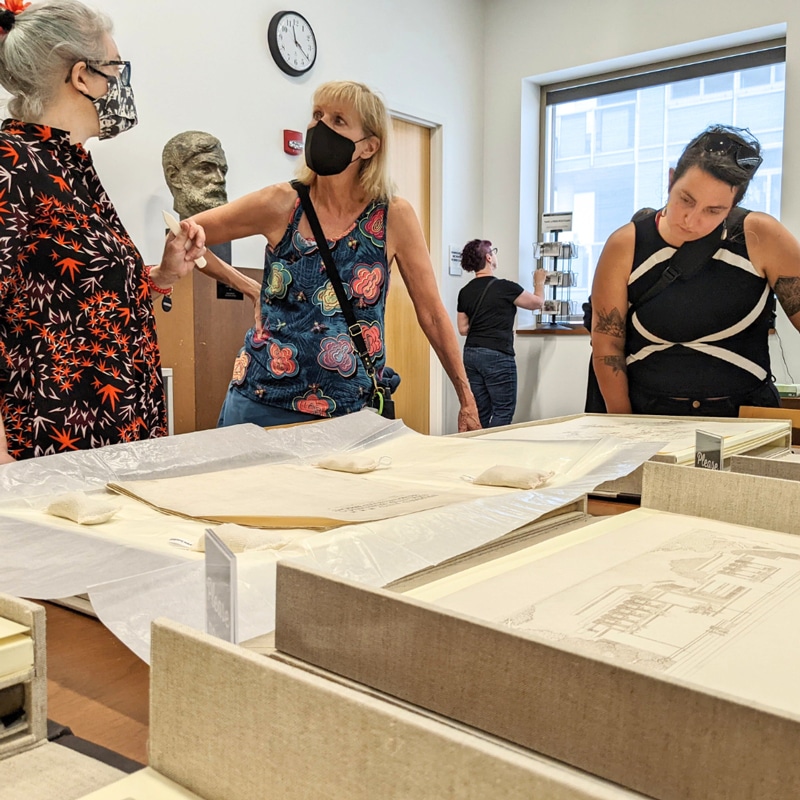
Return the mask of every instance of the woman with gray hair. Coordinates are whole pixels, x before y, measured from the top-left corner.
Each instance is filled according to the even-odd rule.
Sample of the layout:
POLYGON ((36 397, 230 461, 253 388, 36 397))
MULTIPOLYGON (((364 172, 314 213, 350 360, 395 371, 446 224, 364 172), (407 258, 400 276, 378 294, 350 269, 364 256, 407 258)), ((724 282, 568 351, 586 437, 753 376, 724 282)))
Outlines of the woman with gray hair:
POLYGON ((12 95, 0 134, 0 352, 0 463, 43 455, 166 435, 166 414, 151 294, 167 295, 177 280, 191 271, 204 250, 204 231, 192 222, 182 221, 180 235, 168 237, 160 265, 146 268, 105 191, 83 144, 94 136, 105 140, 131 128, 137 120, 130 80, 130 63, 120 59, 108 17, 74 0, 53 0, 31 4, 8 0, 0 4, 0 84, 12 95))

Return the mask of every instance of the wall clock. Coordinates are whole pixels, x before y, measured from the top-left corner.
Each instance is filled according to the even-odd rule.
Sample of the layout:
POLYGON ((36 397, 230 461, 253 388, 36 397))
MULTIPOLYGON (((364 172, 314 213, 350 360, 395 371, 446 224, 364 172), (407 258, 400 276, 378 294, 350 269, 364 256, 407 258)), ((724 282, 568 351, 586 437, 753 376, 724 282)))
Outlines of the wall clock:
POLYGON ((317 46, 313 29, 307 20, 297 12, 289 11, 280 11, 273 16, 268 27, 267 39, 271 55, 279 68, 288 75, 300 76, 308 72, 314 65, 317 53, 317 46))

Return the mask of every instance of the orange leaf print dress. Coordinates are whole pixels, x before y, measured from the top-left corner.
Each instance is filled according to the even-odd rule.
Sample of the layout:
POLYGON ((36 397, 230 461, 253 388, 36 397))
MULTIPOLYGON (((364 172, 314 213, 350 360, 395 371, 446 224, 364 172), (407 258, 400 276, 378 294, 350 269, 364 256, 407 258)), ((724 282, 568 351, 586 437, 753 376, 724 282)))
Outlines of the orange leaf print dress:
POLYGON ((71 145, 68 133, 45 126, 6 120, 0 132, 0 407, 10 455, 21 459, 166 435, 166 412, 152 305, 141 256, 127 234, 94 169, 90 154, 80 145, 71 145))

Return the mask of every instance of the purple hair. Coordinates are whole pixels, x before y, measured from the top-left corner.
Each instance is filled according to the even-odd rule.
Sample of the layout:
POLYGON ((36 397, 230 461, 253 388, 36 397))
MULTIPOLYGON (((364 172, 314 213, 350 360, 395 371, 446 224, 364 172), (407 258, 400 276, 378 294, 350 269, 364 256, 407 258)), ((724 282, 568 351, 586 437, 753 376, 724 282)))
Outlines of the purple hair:
POLYGON ((462 249, 461 261, 461 265, 463 269, 469 272, 476 272, 481 270, 485 265, 486 256, 491 249, 492 243, 487 240, 474 239, 468 242, 462 249))

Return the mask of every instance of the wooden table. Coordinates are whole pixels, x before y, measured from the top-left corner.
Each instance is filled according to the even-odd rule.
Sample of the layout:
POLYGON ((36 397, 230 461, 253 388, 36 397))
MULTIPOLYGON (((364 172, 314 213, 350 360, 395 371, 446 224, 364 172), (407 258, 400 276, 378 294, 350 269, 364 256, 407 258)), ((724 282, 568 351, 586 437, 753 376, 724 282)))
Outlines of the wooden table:
POLYGON ((48 718, 70 728, 76 736, 100 745, 141 763, 147 764, 147 744, 149 713, 149 667, 135 655, 97 619, 50 603, 42 603, 46 610, 46 630, 48 685, 48 718))

